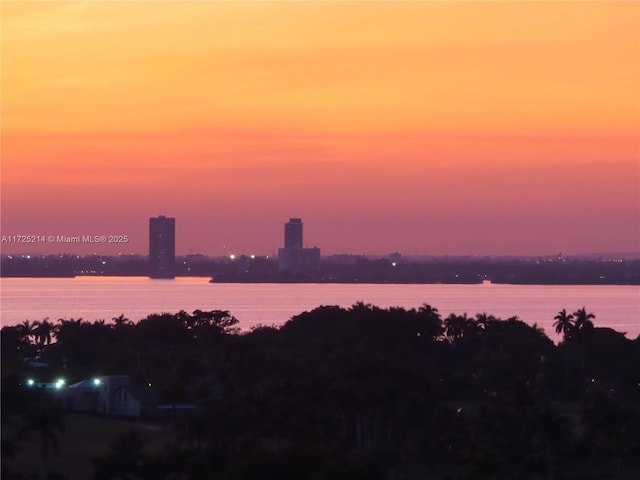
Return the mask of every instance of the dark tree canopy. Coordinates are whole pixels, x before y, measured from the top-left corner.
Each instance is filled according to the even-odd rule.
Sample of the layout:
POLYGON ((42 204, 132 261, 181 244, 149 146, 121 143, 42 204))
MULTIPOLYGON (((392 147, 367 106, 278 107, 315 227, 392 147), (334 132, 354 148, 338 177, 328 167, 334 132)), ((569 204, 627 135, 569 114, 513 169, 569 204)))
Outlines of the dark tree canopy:
MULTIPOLYGON (((174 437, 160 450, 151 449, 142 435, 131 433, 120 437, 94 462, 96 479, 126 478, 157 479, 250 479, 421 478, 421 472, 444 472, 435 478, 475 479, 612 478, 611 471, 629 479, 640 466, 640 339, 631 340, 613 329, 596 327, 595 316, 584 307, 571 315, 564 309, 556 317, 555 329, 565 335, 557 346, 536 325, 530 326, 517 317, 502 320, 487 313, 452 314, 443 319, 437 309, 427 304, 416 309, 382 308, 360 302, 348 308, 326 305, 295 316, 280 327, 259 326, 248 332, 239 332, 236 319, 224 310, 152 314, 137 322, 118 316, 110 322, 67 319, 55 321, 49 337, 36 329, 45 322, 31 322, 2 329, 3 412, 23 410, 23 393, 18 384, 34 372, 23 359, 38 356, 49 365, 35 374, 52 376, 64 370, 72 383, 95 374, 131 374, 136 381, 151 382, 161 390, 163 402, 191 402, 199 407, 190 415, 176 416, 168 426, 174 437)), ((54 422, 46 430, 50 440, 46 457, 56 441, 65 441, 54 422)), ((10 463, 12 439, 5 439, 10 463)))

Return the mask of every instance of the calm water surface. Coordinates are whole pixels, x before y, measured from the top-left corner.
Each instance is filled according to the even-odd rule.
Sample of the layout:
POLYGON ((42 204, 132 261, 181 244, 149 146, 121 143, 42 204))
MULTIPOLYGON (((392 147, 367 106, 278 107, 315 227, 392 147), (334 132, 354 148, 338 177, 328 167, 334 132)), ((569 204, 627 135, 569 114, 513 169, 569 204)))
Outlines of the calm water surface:
POLYGON ((393 306, 416 308, 427 302, 438 309, 444 318, 451 313, 474 315, 483 311, 503 319, 515 315, 530 324, 538 323, 552 339, 557 340, 552 326, 556 313, 565 307, 570 313, 583 306, 596 315, 595 326, 607 326, 626 333, 630 339, 640 335, 640 286, 583 286, 469 285, 311 284, 218 284, 208 282, 209 278, 183 277, 172 280, 154 280, 143 277, 78 277, 74 278, 0 278, 0 308, 2 325, 14 325, 27 319, 32 320, 67 318, 82 318, 86 320, 109 319, 122 314, 133 320, 138 320, 152 313, 218 309, 227 310, 239 320, 241 328, 247 329, 256 324, 282 324, 295 315, 322 305, 336 305, 348 307, 359 301, 386 308, 393 306))

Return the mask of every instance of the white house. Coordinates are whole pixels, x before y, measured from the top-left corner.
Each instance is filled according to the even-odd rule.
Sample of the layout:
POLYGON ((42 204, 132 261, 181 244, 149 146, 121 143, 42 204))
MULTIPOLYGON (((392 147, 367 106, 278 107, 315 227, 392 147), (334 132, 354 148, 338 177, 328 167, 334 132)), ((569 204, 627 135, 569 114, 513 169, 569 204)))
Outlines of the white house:
POLYGON ((65 387, 63 382, 49 385, 53 392, 60 399, 66 411, 94 413, 109 415, 131 417, 154 417, 171 416, 198 408, 193 404, 160 404, 160 394, 159 389, 150 385, 134 385, 129 375, 107 375, 85 380, 65 387))
POLYGON ((159 397, 159 393, 157 388, 149 386, 146 387, 129 385, 121 387, 114 392, 113 399, 111 403, 111 414, 123 416, 136 417, 143 417, 156 416, 159 397))
POLYGON ((98 412, 101 384, 99 379, 95 378, 86 380, 70 385, 63 390, 60 390, 63 398, 63 406, 66 411, 79 412, 90 412, 94 413, 98 412))
POLYGON ((149 409, 152 403, 157 403, 158 394, 156 388, 146 387, 147 388, 132 385, 131 377, 127 375, 107 375, 85 380, 68 386, 64 388, 59 388, 55 390, 56 395, 60 396, 64 407, 66 411, 98 413, 108 415, 140 416, 144 409, 149 409))

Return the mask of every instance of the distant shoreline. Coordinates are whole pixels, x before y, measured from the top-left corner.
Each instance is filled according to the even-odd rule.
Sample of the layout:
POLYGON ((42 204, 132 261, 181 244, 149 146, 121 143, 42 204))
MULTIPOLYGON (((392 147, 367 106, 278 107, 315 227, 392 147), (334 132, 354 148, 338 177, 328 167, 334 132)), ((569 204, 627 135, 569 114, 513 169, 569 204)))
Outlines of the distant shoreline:
MULTIPOLYGON (((297 265, 293 271, 286 271, 275 257, 234 256, 226 258, 211 258, 199 255, 177 257, 174 267, 166 273, 168 277, 208 277, 215 283, 281 283, 286 284, 307 283, 370 284, 480 284, 486 281, 495 284, 550 285, 640 285, 640 260, 627 260, 620 258, 598 259, 578 259, 560 255, 534 258, 512 258, 436 257, 419 259, 393 254, 387 257, 343 256, 323 257, 319 265, 307 268, 297 265)), ((106 256, 73 257, 69 256, 21 257, 2 256, 0 268, 0 278, 73 278, 77 276, 131 277, 147 277, 150 272, 148 258, 141 256, 110 257, 106 256)))
MULTIPOLYGON (((528 282, 524 281, 516 282, 488 281, 406 281, 367 280, 365 281, 353 280, 327 279, 282 280, 274 279, 227 279, 217 280, 208 275, 176 275, 174 279, 185 278, 210 278, 209 283, 224 284, 338 284, 409 285, 484 285, 488 286, 495 285, 530 285, 555 286, 640 286, 640 282, 617 283, 595 282, 572 283, 568 282, 528 282)), ((105 275, 0 275, 0 278, 42 279, 46 278, 53 279, 58 278, 62 279, 77 278, 129 278, 136 277, 151 278, 146 275, 135 274, 125 275, 105 275)), ((156 280, 174 280, 172 279, 152 279, 156 280)))

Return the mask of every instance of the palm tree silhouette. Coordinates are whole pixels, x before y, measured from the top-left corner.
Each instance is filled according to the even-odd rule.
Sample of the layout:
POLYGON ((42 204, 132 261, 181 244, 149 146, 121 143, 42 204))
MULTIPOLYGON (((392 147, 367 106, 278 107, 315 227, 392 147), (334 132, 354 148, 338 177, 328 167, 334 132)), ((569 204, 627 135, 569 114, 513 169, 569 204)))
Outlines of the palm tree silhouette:
POLYGON ((115 329, 121 328, 125 326, 128 326, 133 325, 133 322, 128 318, 123 315, 125 314, 121 314, 121 315, 112 318, 112 327, 115 329))
POLYGON ((592 320, 596 316, 592 313, 587 313, 585 306, 573 313, 575 319, 575 323, 574 327, 576 331, 577 336, 579 336, 582 353, 582 368, 583 376, 586 377, 586 366, 588 338, 594 327, 592 320))
POLYGON ((30 322, 28 319, 18 325, 20 334, 26 342, 30 343, 35 335, 36 330, 38 322, 30 322))
POLYGON ((437 308, 433 307, 429 304, 425 303, 423 303, 423 305, 419 307, 418 311, 422 314, 433 318, 440 318, 440 314, 437 308))
POLYGON ((486 312, 482 312, 477 314, 476 315, 475 323, 478 328, 482 330, 486 329, 487 326, 490 322, 495 321, 495 317, 492 315, 487 314, 486 312))
POLYGON ((592 313, 587 313, 585 306, 573 313, 573 315, 575 318, 575 327, 577 331, 588 329, 592 329, 594 326, 593 322, 590 320, 595 319, 595 315, 592 313))
POLYGON ((46 318, 40 322, 33 322, 33 331, 32 335, 34 336, 37 348, 36 359, 40 359, 45 346, 50 344, 55 328, 54 324, 48 321, 48 318, 46 318))
POLYGON ((432 340, 442 337, 444 330, 442 320, 437 308, 425 303, 418 310, 418 314, 421 320, 421 334, 432 340))
POLYGON ((562 309, 554 318, 556 321, 553 325, 557 334, 563 333, 563 341, 566 345, 563 345, 564 355, 564 372, 565 380, 564 384, 565 388, 565 395, 568 383, 569 373, 569 350, 566 344, 567 340, 570 339, 574 331, 575 327, 573 320, 574 316, 567 313, 566 309, 562 309))
POLYGON ((445 334, 450 341, 455 341, 474 330, 475 326, 473 319, 468 318, 466 313, 459 315, 452 313, 444 320, 445 330, 445 334))
POLYGON ((574 318, 572 314, 567 314, 566 309, 562 309, 554 318, 556 321, 553 325, 557 334, 563 333, 563 340, 566 341, 570 336, 572 332, 574 327, 573 318, 574 318))

